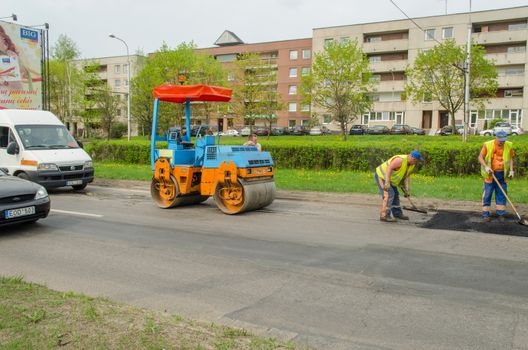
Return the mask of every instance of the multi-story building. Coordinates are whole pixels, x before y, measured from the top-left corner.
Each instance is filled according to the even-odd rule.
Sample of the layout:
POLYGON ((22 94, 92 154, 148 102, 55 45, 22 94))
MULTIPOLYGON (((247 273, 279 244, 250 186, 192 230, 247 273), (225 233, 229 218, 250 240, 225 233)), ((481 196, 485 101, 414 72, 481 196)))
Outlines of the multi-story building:
MULTIPOLYGON (((312 54, 312 38, 307 38, 250 44, 246 44, 230 31, 225 31, 215 42, 216 47, 196 49, 200 52, 204 52, 213 56, 229 70, 237 59, 238 54, 249 53, 257 53, 266 64, 270 64, 276 67, 276 88, 285 107, 277 113, 277 119, 276 126, 281 127, 303 125, 310 121, 310 106, 304 103, 300 91, 301 76, 309 74, 312 54)), ((227 119, 220 122, 224 129, 233 122, 227 119)), ((231 81, 235 78, 229 72, 226 81, 231 81)), ((259 125, 258 119, 255 125, 259 125)))
MULTIPOLYGON (((73 63, 79 70, 90 64, 95 63, 99 64, 98 75, 102 85, 107 85, 113 93, 119 95, 122 102, 122 108, 117 109, 117 121, 127 124, 127 105, 128 87, 129 83, 128 78, 128 56, 120 56, 100 57, 74 60, 73 63)), ((133 78, 142 68, 146 58, 145 56, 135 54, 130 56, 130 67, 131 65, 130 77, 133 78)), ((66 124, 74 134, 78 134, 78 129, 82 128, 80 121, 74 120, 70 123, 66 124)), ((133 136, 137 134, 137 126, 133 122, 131 127, 133 136)))
MULTIPOLYGON (((403 93, 405 85, 405 68, 412 64, 420 51, 429 49, 446 39, 453 39, 459 44, 467 43, 468 29, 472 29, 472 40, 485 48, 487 58, 493 60, 497 68, 499 88, 496 96, 490 99, 483 111, 471 110, 470 126, 482 129, 485 121, 495 118, 505 119, 516 125, 527 127, 528 99, 528 81, 526 77, 528 26, 528 6, 512 8, 417 18, 413 20, 422 28, 418 28, 411 20, 399 20, 313 29, 313 51, 318 52, 324 50, 324 44, 334 40, 358 40, 370 61, 370 67, 374 74, 373 78, 378 81, 377 90, 372 93, 373 107, 370 112, 358 117, 358 123, 371 125, 376 124, 384 124, 390 126, 397 123, 403 123, 428 129, 436 129, 448 124, 448 113, 436 101, 416 103, 405 100, 403 93)), ((456 115, 457 123, 462 123, 464 111, 460 110, 456 115)), ((324 115, 322 122, 331 124, 330 115, 324 115)))

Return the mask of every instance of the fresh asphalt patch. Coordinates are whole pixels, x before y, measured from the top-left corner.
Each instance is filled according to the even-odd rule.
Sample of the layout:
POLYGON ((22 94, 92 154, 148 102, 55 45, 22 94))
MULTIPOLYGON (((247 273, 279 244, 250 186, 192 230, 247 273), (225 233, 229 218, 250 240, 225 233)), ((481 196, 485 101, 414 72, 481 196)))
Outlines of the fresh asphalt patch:
POLYGON ((500 222, 497 217, 492 216, 490 222, 482 222, 482 217, 479 213, 464 211, 454 211, 440 210, 432 218, 419 224, 420 227, 431 229, 436 229, 460 231, 489 233, 494 234, 518 236, 528 237, 528 227, 517 223, 517 218, 512 215, 506 215, 504 221, 500 222))

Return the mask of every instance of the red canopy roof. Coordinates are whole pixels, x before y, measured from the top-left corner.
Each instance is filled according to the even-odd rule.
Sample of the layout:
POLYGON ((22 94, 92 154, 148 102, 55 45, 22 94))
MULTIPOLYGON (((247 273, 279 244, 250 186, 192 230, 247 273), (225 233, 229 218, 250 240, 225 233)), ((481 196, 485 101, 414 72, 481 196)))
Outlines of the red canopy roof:
POLYGON ((227 102, 231 100, 232 90, 228 88, 206 85, 162 85, 154 88, 153 97, 163 101, 181 103, 185 102, 189 99, 192 101, 217 102, 227 102))

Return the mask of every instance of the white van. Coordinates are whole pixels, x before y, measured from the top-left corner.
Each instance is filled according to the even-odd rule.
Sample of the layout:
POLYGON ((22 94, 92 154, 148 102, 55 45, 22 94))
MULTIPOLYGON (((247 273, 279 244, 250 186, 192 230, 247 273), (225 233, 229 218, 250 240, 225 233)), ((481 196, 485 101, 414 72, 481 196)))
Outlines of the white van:
POLYGON ((21 110, 13 110, 5 109, 0 111, 0 167, 9 169, 9 174, 33 181, 47 188, 71 186, 76 190, 83 190, 88 184, 93 181, 94 175, 93 163, 91 157, 81 148, 79 144, 55 115, 47 111, 21 110))

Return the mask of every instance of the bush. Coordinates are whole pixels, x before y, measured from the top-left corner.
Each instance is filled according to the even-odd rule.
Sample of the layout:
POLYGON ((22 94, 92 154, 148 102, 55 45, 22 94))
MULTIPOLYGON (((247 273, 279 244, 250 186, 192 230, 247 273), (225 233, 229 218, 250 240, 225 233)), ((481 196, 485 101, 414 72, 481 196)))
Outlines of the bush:
MULTIPOLYGON (((419 149, 426 160, 420 167, 420 173, 427 175, 449 175, 453 176, 475 174, 480 174, 480 165, 477 159, 483 143, 486 139, 480 138, 474 142, 464 143, 443 138, 437 138, 434 142, 430 136, 426 142, 422 142, 405 139, 387 141, 381 142, 364 140, 360 142, 309 142, 281 141, 265 143, 262 148, 271 153, 277 166, 283 168, 326 169, 364 171, 374 171, 377 166, 395 154, 407 154, 414 149, 419 149)), ((138 164, 150 164, 150 147, 148 142, 142 141, 135 141, 128 143, 116 141, 90 143, 86 148, 95 160, 100 161, 105 160, 138 164)), ((523 175, 528 165, 528 144, 524 142, 518 142, 514 141, 516 156, 516 170, 519 175, 523 175)), ((166 144, 158 143, 158 147, 166 147, 166 144)))
POLYGON ((118 122, 111 126, 110 138, 113 139, 118 139, 122 137, 128 132, 128 128, 127 124, 118 122))

